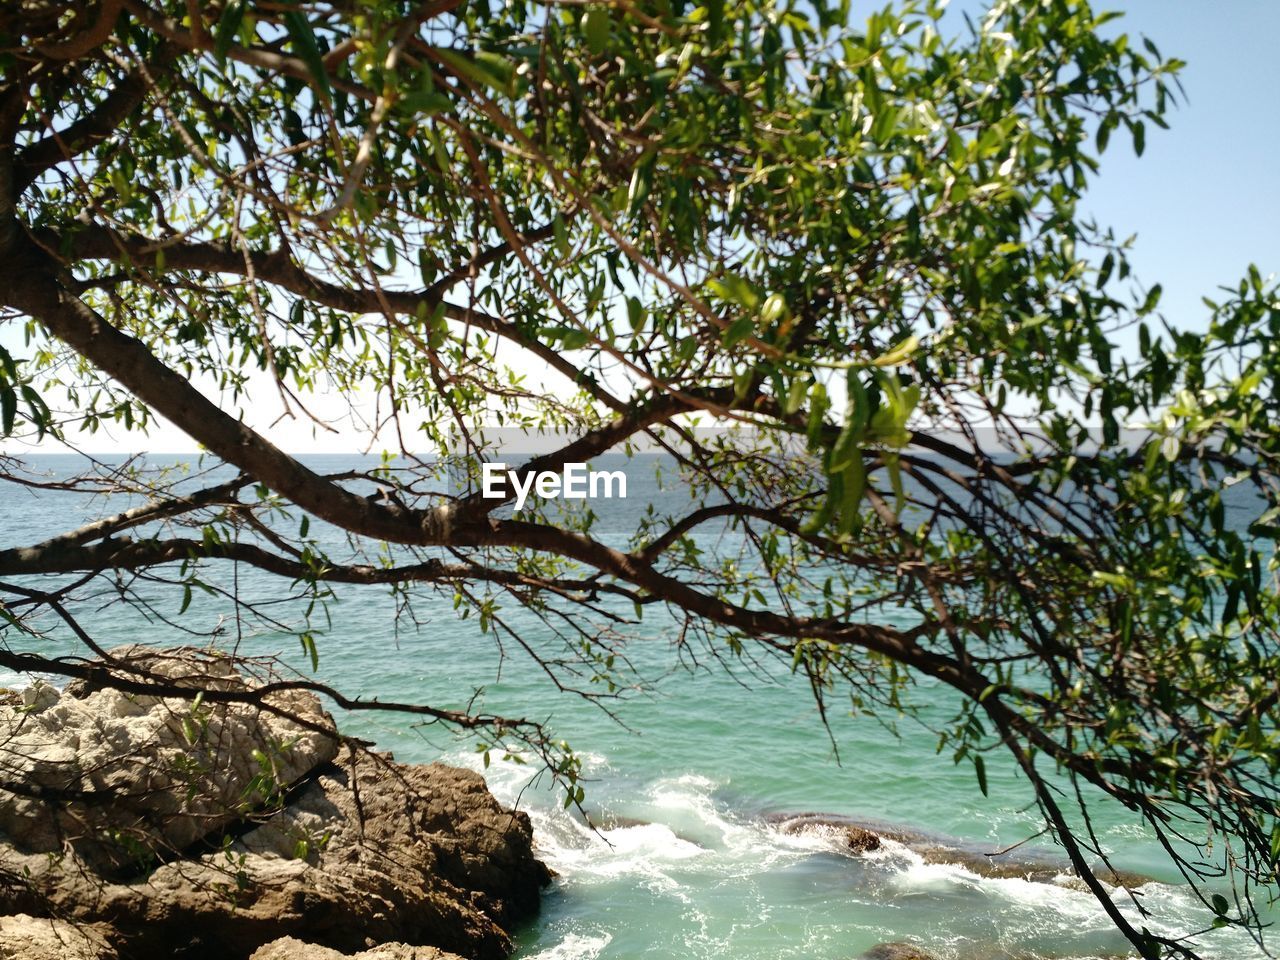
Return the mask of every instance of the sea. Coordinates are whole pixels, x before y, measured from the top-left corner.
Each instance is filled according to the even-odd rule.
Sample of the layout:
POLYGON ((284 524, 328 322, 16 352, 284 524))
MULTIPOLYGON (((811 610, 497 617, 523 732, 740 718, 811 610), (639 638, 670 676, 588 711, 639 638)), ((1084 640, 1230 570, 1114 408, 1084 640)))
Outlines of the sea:
MULTIPOLYGON (((912 943, 946 960, 1080 960, 1134 955, 1092 896, 1073 883, 1063 854, 1046 835, 1027 782, 994 753, 987 761, 987 795, 979 791, 972 766, 939 752, 935 728, 956 714, 958 703, 950 691, 922 680, 910 691, 920 716, 856 712, 839 692, 830 698, 825 726, 804 678, 761 650, 736 656, 716 638, 682 638, 677 621, 656 607, 614 637, 631 665, 617 694, 594 702, 564 691, 538 661, 566 657, 565 621, 545 621, 505 598, 494 613, 510 632, 481 631, 477 616, 461 618, 452 587, 397 596, 385 587, 343 586, 312 613, 318 665, 285 628, 301 621, 307 600, 289 600, 295 585, 239 564, 217 563, 207 568, 210 587, 184 599, 176 565, 146 577, 82 585, 73 610, 99 644, 191 644, 279 656, 293 668, 354 696, 477 709, 540 721, 570 745, 583 764, 582 808, 564 806, 564 794, 530 756, 478 751, 477 739, 397 714, 357 712, 339 716, 343 728, 410 762, 441 761, 480 770, 497 798, 529 813, 539 855, 556 874, 537 919, 516 932, 518 960, 853 960, 880 942, 912 943), (869 854, 854 855, 837 829, 789 833, 782 825, 802 813, 849 817, 991 854, 1019 843, 1019 853, 1063 864, 1062 873, 1037 880, 981 875, 964 859, 938 861, 891 839, 869 854), (266 622, 239 622, 225 590, 261 603, 266 622), (118 589, 131 590, 140 603, 121 603, 118 589)), ((1115 867, 1150 878, 1117 899, 1134 922, 1164 934, 1189 935, 1204 958, 1248 960, 1271 955, 1238 929, 1209 930, 1213 917, 1132 813, 1098 800, 1092 809, 1095 829, 1115 867)), ((142 501, 0 482, 0 548, 29 545, 142 501)), ((621 544, 649 506, 671 507, 681 494, 677 468, 647 454, 627 462, 628 498, 595 504, 601 538, 621 544)), ((191 487, 231 476, 228 469, 192 458, 150 456, 142 463, 186 476, 191 487)), ((71 454, 25 456, 26 468, 49 483, 89 469, 89 460, 71 454)), ((63 653, 75 648, 64 628, 46 617, 49 640, 37 641, 0 627, 4 647, 63 653)), ((302 458, 320 473, 370 468, 374 458, 324 455, 302 458)), ((724 549, 733 532, 713 527, 696 534, 702 550, 724 549)), ((346 548, 339 532, 316 525, 310 532, 337 556, 346 548)), ((32 678, 7 674, 0 686, 24 686, 32 678)), ((272 521, 292 532, 297 515, 272 521)), ((111 469, 121 458, 102 458, 97 469, 111 469)))

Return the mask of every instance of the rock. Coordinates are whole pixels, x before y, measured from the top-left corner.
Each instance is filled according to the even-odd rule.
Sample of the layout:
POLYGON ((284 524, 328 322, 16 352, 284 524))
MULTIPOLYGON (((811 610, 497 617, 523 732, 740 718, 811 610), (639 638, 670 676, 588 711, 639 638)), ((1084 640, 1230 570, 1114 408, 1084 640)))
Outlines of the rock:
POLYGON ((935 956, 912 944, 901 942, 890 942, 877 945, 860 956, 858 960, 938 960, 935 956))
POLYGON ((261 947, 250 956, 249 960, 464 960, 454 954, 444 953, 432 947, 419 947, 398 943, 385 944, 356 954, 344 954, 332 949, 305 942, 291 937, 286 937, 261 947))
MULTIPOLYGON (((1086 889, 1067 860, 1022 847, 1004 852, 988 852, 977 844, 899 827, 832 814, 810 813, 769 814, 766 819, 784 833, 815 833, 830 836, 849 852, 862 854, 879 849, 885 840, 900 844, 919 855, 926 863, 959 865, 980 876, 996 878, 1016 878, 1045 883, 1058 883, 1075 888, 1086 889)), ((1127 871, 1117 871, 1096 863, 1094 868, 1099 878, 1112 886, 1137 887, 1153 881, 1150 877, 1127 871)))
POLYGON ((817 834, 830 836, 840 844, 842 848, 859 855, 878 850, 882 845, 880 836, 877 832, 842 818, 818 814, 782 814, 769 817, 781 832, 791 834, 817 834))
MULTIPOLYGON (((1115 888, 1123 888, 1127 890, 1134 890, 1148 883, 1155 882, 1151 877, 1127 871, 1110 871, 1100 866, 1094 866, 1096 875, 1105 885, 1115 888)), ((1056 877, 1054 881, 1066 888, 1083 893, 1091 893, 1089 887, 1079 875, 1065 873, 1056 877)))
POLYGON ((108 929, 100 925, 77 926, 64 921, 32 917, 24 914, 0 917, 0 960, 117 960, 117 954, 107 938, 108 929))
MULTIPOLYGON (((205 735, 176 734, 171 718, 191 720, 189 704, 79 687, 52 698, 42 690, 33 696, 46 702, 25 721, 0 709, 0 720, 22 744, 14 760, 63 790, 81 789, 105 771, 111 791, 91 798, 73 792, 54 803, 46 790, 0 791, 0 876, 23 877, 23 883, 0 889, 0 913, 37 913, 87 923, 109 921, 121 960, 158 957, 243 958, 282 938, 296 937, 300 948, 357 954, 379 944, 402 945, 373 957, 444 957, 430 946, 478 960, 496 960, 510 952, 509 927, 535 911, 549 873, 534 856, 528 816, 501 808, 477 773, 439 765, 407 765, 349 743, 339 756, 331 722, 309 694, 281 698, 295 720, 273 717, 242 705, 210 704, 197 716, 205 735), (276 782, 292 788, 257 794, 256 808, 249 803, 243 753, 255 750, 269 757, 276 782), (154 849, 129 861, 137 872, 125 874, 110 832, 122 823, 154 849), (198 783, 177 757, 185 740, 206 780, 198 783), (13 825, 45 828, 36 839, 12 832, 13 825), (169 855, 192 836, 200 842, 180 857, 169 855), (207 804, 192 788, 206 788, 218 799, 207 804), (61 829, 68 842, 51 850, 61 829), (27 764, 27 747, 38 755, 27 764)), ((196 658, 202 673, 179 672, 183 683, 214 683, 214 689, 238 689, 243 683, 229 664, 196 658)), ((180 670, 168 654, 156 660, 162 670, 180 670)))
POLYGON ((856 853, 862 854, 876 850, 881 847, 880 837, 872 831, 858 827, 850 827, 845 830, 845 838, 847 847, 856 853))
POLYGON ((609 813, 598 813, 585 818, 583 822, 597 830, 604 831, 650 826, 652 821, 621 815, 609 813))
MULTIPOLYGON (((164 698, 72 685, 65 693, 39 682, 23 691, 23 706, 0 705, 0 743, 4 743, 4 781, 0 795, 0 830, 26 853, 74 852, 75 858, 100 874, 121 878, 183 852, 194 843, 235 822, 269 798, 336 756, 338 744, 332 721, 312 694, 293 690, 272 695, 265 701, 277 714, 250 704, 193 703, 180 697, 164 698)), ((185 649, 162 652, 135 646, 112 651, 112 656, 175 686, 222 690, 246 689, 231 659, 185 649)))

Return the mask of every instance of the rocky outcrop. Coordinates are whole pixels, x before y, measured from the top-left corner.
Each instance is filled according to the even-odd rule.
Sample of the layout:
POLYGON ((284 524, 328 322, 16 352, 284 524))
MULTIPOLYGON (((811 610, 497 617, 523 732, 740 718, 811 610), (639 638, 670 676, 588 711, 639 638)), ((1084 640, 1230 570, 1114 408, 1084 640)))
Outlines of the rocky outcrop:
MULTIPOLYGON (((0 831, 26 853, 73 853, 77 861, 103 875, 123 876, 184 851, 194 843, 239 820, 337 754, 338 744, 332 722, 312 694, 287 690, 266 698, 272 713, 250 704, 206 704, 179 697, 146 696, 73 684, 65 693, 41 682, 23 691, 22 706, 0 708, 0 831)), ((158 652, 140 646, 112 651, 112 657, 156 681, 179 688, 228 691, 248 689, 230 658, 180 651, 158 652)))
MULTIPOLYGON (((861 855, 881 848, 885 839, 910 849, 928 863, 959 865, 980 876, 999 878, 1018 878, 1041 883, 1061 882, 1069 886, 1084 885, 1073 873, 1073 868, 1066 860, 1021 847, 1002 851, 986 851, 976 844, 890 825, 857 819, 835 814, 805 813, 778 813, 766 818, 784 833, 817 833, 832 837, 839 846, 854 855, 861 855)), ((1151 878, 1137 873, 1115 870, 1098 863, 1094 868, 1099 878, 1108 884, 1133 888, 1152 882, 1151 878)))
POLYGON ((0 960, 117 960, 118 956, 109 941, 110 929, 102 925, 78 925, 63 921, 20 915, 0 917, 0 960))
MULTIPOLYGON (((40 914, 87 923, 110 922, 108 939, 123 960, 163 956, 239 960, 282 938, 295 937, 279 949, 328 949, 355 955, 384 943, 402 953, 371 953, 371 957, 444 957, 418 947, 434 947, 477 960, 496 960, 510 951, 507 928, 535 910, 548 873, 532 852, 532 830, 526 815, 501 808, 478 774, 441 765, 411 765, 340 740, 316 698, 306 693, 273 694, 269 710, 248 704, 193 704, 180 698, 124 696, 116 691, 42 687, 28 693, 23 707, 0 707, 0 728, 8 733, 8 789, 0 789, 0 861, 0 912, 40 914)), ((165 654, 153 665, 176 683, 245 689, 231 662, 183 651, 165 654)))
POLYGON ((858 960, 938 960, 935 956, 912 944, 901 942, 891 942, 877 945, 859 957, 858 960))
POLYGON ((802 813, 798 814, 780 814, 769 817, 781 832, 790 834, 821 833, 832 837, 845 849, 854 854, 865 854, 881 848, 880 834, 850 820, 821 814, 802 813))
POLYGON ((251 955, 250 960, 464 960, 454 954, 446 953, 431 947, 414 946, 398 943, 386 944, 354 954, 344 954, 335 950, 289 937, 272 942, 260 948, 251 955))

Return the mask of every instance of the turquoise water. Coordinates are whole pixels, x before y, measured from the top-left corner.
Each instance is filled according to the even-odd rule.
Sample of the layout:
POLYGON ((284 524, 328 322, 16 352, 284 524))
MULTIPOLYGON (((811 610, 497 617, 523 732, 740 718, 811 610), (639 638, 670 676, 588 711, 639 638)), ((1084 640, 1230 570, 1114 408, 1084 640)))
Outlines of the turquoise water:
MULTIPOLYGON (((786 835, 772 825, 771 815, 811 811, 851 815, 959 838, 994 852, 1042 830, 1026 784, 998 762, 989 767, 989 799, 977 790, 971 769, 935 755, 936 737, 913 720, 898 717, 896 737, 874 717, 831 714, 838 760, 804 683, 777 663, 740 664, 731 676, 703 654, 701 667, 680 662, 671 623, 655 615, 627 642, 628 655, 648 686, 608 705, 614 716, 578 698, 561 695, 515 643, 502 650, 471 621, 458 620, 449 594, 415 600, 413 629, 383 589, 348 588, 331 608, 332 624, 319 639, 320 677, 349 693, 457 707, 481 690, 484 709, 545 720, 581 754, 588 777, 585 807, 605 829, 593 833, 533 768, 497 758, 485 772, 495 794, 531 813, 540 854, 558 874, 538 920, 520 933, 517 956, 526 960, 632 960, 679 957, 697 958, 850 960, 882 940, 909 940, 951 960, 1116 957, 1130 954, 1093 898, 1066 885, 980 877, 959 865, 929 863, 894 843, 864 858, 847 856, 832 835, 786 835)), ((1096 824, 1116 866, 1154 877, 1139 892, 1162 932, 1201 930, 1212 918, 1176 880, 1141 826, 1122 811, 1100 807, 1096 824)), ((221 624, 223 646, 237 634, 225 600, 200 595, 179 618, 180 590, 139 584, 172 626, 101 597, 80 609, 99 642, 193 642, 180 630, 207 631, 221 624)), ((359 713, 344 719, 344 727, 411 761, 444 760, 483 769, 473 744, 407 718, 359 713)), ((0 547, 30 543, 121 505, 6 488, 0 547)), ((560 650, 548 626, 511 606, 503 611, 528 646, 549 655, 560 650)), ((1201 937, 1204 955, 1229 960, 1265 955, 1235 930, 1201 937)), ((643 499, 660 496, 644 482, 649 469, 631 471, 631 499, 606 516, 606 529, 628 530, 643 499)), ((240 638, 244 650, 279 652, 299 669, 310 669, 293 640, 262 630, 240 638)), ((242 569, 239 588, 258 598, 279 598, 283 584, 242 569)), ((955 709, 947 691, 921 685, 928 718, 944 721, 955 709)), ((69 457, 34 461, 56 474, 74 469, 69 457)), ((314 458, 317 469, 334 469, 350 460, 314 458)), ((1027 846, 1057 856, 1042 840, 1027 846)))

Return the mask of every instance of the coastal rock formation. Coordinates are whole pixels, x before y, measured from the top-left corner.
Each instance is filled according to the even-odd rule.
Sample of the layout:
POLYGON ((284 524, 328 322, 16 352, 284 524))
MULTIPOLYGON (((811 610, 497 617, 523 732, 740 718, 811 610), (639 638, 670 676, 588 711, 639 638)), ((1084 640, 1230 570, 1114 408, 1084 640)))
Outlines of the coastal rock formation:
POLYGON ((108 940, 109 929, 101 925, 76 925, 64 921, 20 915, 0 917, 0 960, 117 960, 118 956, 108 940))
MULTIPOLYGON (((380 944, 402 951, 368 956, 445 958, 406 944, 438 948, 476 960, 498 960, 510 951, 510 925, 535 911, 548 871, 534 856, 528 816, 501 808, 478 774, 441 765, 408 765, 340 739, 316 698, 298 690, 272 695, 267 710, 248 703, 194 705, 180 698, 131 696, 79 686, 60 692, 45 685, 27 690, 22 706, 0 706, 0 756, 6 769, 0 788, 0 909, 0 913, 54 916, 83 923, 110 922, 106 938, 123 960, 163 956, 238 960, 281 938, 296 937, 304 947, 357 955, 380 944)), ((247 689, 231 661, 186 651, 143 654, 131 649, 129 656, 151 656, 148 668, 176 683, 220 690, 247 689)), ((0 931, 0 958, 10 937, 0 931)))
MULTIPOLYGON (((885 840, 899 844, 915 853, 926 863, 958 865, 980 876, 998 878, 1015 878, 1044 883, 1061 883, 1068 886, 1084 886, 1066 860, 1022 848, 993 852, 987 851, 975 844, 894 826, 832 814, 810 813, 780 813, 767 816, 768 820, 783 833, 815 833, 829 836, 850 853, 860 855, 879 849, 885 840)), ((1151 878, 1137 873, 1114 870, 1099 864, 1094 867, 1100 879, 1111 885, 1135 888, 1151 882, 1151 878)))
POLYGON ((864 854, 879 849, 882 845, 879 835, 862 827, 850 826, 842 830, 846 846, 855 853, 864 854))
POLYGON ((249 960, 464 960, 454 954, 446 953, 431 947, 412 946, 400 943, 386 944, 354 954, 344 954, 338 951, 306 942, 290 937, 286 937, 261 947, 252 954, 249 960))
MULTIPOLYGON (((279 712, 271 714, 250 703, 205 704, 178 697, 146 696, 73 684, 64 692, 39 682, 22 692, 22 705, 0 708, 0 831, 25 853, 56 853, 70 849, 79 862, 104 875, 128 874, 153 858, 180 853, 195 842, 232 823, 337 754, 338 744, 332 722, 313 695, 295 690, 272 694, 265 702, 279 712)), ((126 647, 110 652, 113 658, 147 674, 144 678, 179 688, 244 692, 247 688, 230 658, 202 655, 192 651, 157 651, 142 647, 126 647)))
POLYGON ((912 944, 901 942, 891 942, 877 945, 859 957, 858 960, 938 960, 935 956, 912 944))
POLYGON ((847 819, 821 814, 802 813, 773 815, 769 818, 781 832, 791 834, 817 833, 829 835, 852 854, 865 854, 879 849, 882 845, 880 833, 847 819))

